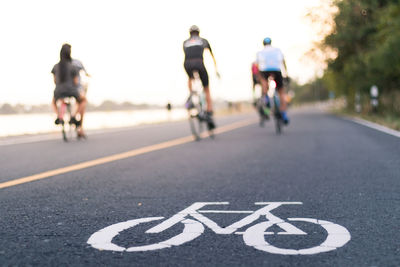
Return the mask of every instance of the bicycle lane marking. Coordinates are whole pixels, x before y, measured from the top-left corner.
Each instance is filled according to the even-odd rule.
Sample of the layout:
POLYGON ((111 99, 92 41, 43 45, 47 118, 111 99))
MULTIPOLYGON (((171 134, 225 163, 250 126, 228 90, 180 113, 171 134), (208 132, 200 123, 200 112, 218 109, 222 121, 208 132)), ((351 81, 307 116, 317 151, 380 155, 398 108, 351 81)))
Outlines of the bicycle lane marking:
POLYGON ((188 219, 183 219, 182 222, 184 226, 183 232, 166 240, 153 244, 125 248, 112 243, 112 239, 123 231, 133 227, 142 223, 150 222, 159 220, 165 217, 149 217, 147 218, 143 218, 131 220, 124 222, 118 223, 107 227, 95 233, 88 239, 87 243, 93 247, 100 250, 121 251, 133 252, 157 250, 160 249, 169 248, 173 246, 178 246, 190 241, 200 236, 204 231, 204 227, 201 223, 194 220, 188 219))
POLYGON ((286 204, 302 204, 302 202, 261 202, 266 206, 254 211, 243 210, 239 211, 231 210, 199 210, 208 205, 228 205, 230 202, 197 202, 195 203, 155 226, 144 232, 147 234, 155 234, 160 233, 178 223, 184 224, 184 228, 182 232, 164 241, 151 244, 139 245, 126 248, 113 243, 113 239, 124 231, 140 224, 165 219, 164 217, 154 217, 140 218, 114 224, 106 227, 98 231, 91 235, 87 242, 94 248, 101 250, 134 252, 156 250, 182 245, 195 239, 203 233, 205 227, 210 228, 214 233, 223 235, 232 234, 242 235, 245 245, 249 246, 262 251, 274 254, 287 255, 311 255, 335 250, 347 244, 351 238, 349 231, 343 226, 328 221, 309 218, 288 218, 285 220, 275 216, 270 212, 274 209, 286 204), (266 236, 277 235, 296 235, 308 236, 308 234, 289 222, 297 221, 310 223, 318 225, 326 231, 326 239, 320 244, 313 247, 308 247, 301 249, 280 248, 273 245, 266 240, 266 236), (240 220, 228 226, 222 227, 209 218, 202 215, 199 213, 218 213, 222 214, 235 213, 250 214, 240 220), (237 232, 237 230, 251 224, 265 216, 266 220, 253 225, 243 232, 237 232), (283 231, 266 232, 268 229, 275 225, 283 231))
MULTIPOLYGON (((129 158, 148 153, 172 147, 188 143, 193 141, 195 139, 191 136, 184 137, 171 140, 157 144, 144 147, 132 150, 125 152, 104 157, 79 163, 64 167, 32 175, 11 180, 6 182, 0 183, 0 189, 6 188, 18 185, 40 180, 71 172, 88 168, 120 160, 129 158)), ((214 131, 215 134, 221 134, 227 132, 250 125, 257 121, 253 119, 248 120, 244 120, 223 126, 219 128, 214 131)))

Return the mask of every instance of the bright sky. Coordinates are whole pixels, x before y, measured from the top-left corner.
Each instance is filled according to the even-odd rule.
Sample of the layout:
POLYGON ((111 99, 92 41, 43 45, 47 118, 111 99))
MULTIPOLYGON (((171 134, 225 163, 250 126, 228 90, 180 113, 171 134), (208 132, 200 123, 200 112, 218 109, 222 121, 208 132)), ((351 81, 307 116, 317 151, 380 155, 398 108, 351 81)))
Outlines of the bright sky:
POLYGON ((309 9, 320 5, 325 0, 204 0, 200 1, 186 0, 149 0, 143 1, 121 0, 6 0, 0 2, 0 22, 1 28, 0 57, 0 102, 33 104, 50 103, 54 87, 51 70, 58 61, 61 45, 66 42, 72 44, 72 56, 82 61, 91 76, 88 97, 92 103, 98 104, 107 99, 122 102, 165 104, 169 101, 175 104, 182 104, 188 93, 186 73, 183 68, 183 56, 182 43, 188 36, 188 29, 194 23, 202 29, 200 35, 209 40, 217 61, 221 79, 217 80, 210 56, 206 56, 206 64, 210 77, 210 86, 213 97, 231 100, 249 99, 251 95, 251 79, 250 66, 258 50, 262 49, 262 39, 267 36, 272 37, 273 45, 281 48, 285 56, 290 76, 302 82, 314 76, 317 70, 317 65, 304 61, 303 54, 311 47, 311 42, 317 39, 315 31, 305 16, 309 9))

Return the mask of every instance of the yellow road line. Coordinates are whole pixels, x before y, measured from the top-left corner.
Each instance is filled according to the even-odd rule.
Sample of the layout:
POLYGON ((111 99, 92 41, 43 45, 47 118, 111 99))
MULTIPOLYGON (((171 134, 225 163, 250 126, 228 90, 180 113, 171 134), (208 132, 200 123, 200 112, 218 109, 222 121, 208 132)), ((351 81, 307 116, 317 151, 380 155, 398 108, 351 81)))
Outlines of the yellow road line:
MULTIPOLYGON (((188 137, 183 137, 153 145, 148 146, 117 154, 100 158, 93 160, 87 161, 69 166, 48 171, 37 174, 16 179, 6 182, 0 183, 0 189, 6 188, 30 182, 52 177, 58 175, 84 169, 91 167, 132 157, 155 151, 160 150, 194 141, 192 136, 186 136, 188 137)), ((253 119, 249 120, 245 120, 233 123, 219 128, 215 130, 215 134, 219 134, 243 127, 254 123, 256 121, 253 119)))

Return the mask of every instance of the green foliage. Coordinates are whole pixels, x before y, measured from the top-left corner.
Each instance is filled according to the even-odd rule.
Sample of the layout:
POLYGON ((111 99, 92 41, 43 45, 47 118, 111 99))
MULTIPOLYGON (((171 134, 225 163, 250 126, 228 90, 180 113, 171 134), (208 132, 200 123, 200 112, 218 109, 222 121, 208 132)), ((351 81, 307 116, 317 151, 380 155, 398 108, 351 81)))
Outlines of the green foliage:
POLYGON ((312 102, 319 101, 327 100, 329 96, 329 92, 326 85, 326 81, 322 79, 316 79, 316 80, 310 83, 308 83, 304 85, 299 85, 296 83, 292 81, 290 85, 290 90, 293 90, 295 93, 295 98, 292 100, 296 103, 312 102))
POLYGON ((376 84, 384 94, 400 90, 400 0, 345 0, 341 1, 337 0, 334 3, 339 11, 334 15, 334 28, 331 34, 325 37, 323 45, 337 52, 337 57, 328 62, 328 67, 322 79, 327 89, 346 96, 348 100, 349 105, 353 106, 355 92, 359 92, 362 94, 368 94, 371 85, 376 84))
POLYGON ((400 90, 400 13, 400 4, 395 5, 393 4, 380 11, 380 15, 377 24, 378 33, 374 37, 375 49, 369 52, 366 56, 366 61, 370 67, 368 69, 368 75, 372 77, 378 83, 382 85, 382 89, 386 91, 396 90, 400 90))

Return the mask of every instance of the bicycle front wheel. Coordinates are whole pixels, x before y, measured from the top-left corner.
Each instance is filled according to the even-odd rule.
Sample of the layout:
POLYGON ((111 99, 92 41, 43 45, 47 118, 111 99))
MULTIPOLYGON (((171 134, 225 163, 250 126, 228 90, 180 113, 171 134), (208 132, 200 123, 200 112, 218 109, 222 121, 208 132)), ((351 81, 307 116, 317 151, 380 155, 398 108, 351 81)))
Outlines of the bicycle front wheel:
POLYGON ((201 115, 198 109, 191 109, 189 110, 188 111, 189 115, 189 119, 190 127, 192 133, 194 137, 197 141, 201 139, 201 134, 203 130, 203 124, 202 120, 201 115))
POLYGON ((280 102, 279 97, 275 94, 273 98, 274 102, 274 114, 275 124, 276 134, 278 135, 282 134, 283 130, 283 123, 282 116, 280 110, 280 102))
POLYGON ((283 123, 281 118, 280 117, 280 113, 279 115, 275 115, 275 122, 276 134, 281 135, 283 131, 283 123))

